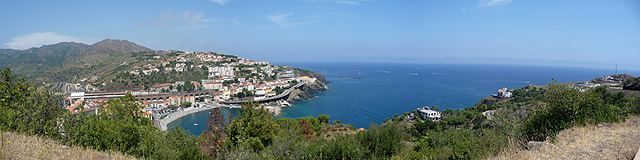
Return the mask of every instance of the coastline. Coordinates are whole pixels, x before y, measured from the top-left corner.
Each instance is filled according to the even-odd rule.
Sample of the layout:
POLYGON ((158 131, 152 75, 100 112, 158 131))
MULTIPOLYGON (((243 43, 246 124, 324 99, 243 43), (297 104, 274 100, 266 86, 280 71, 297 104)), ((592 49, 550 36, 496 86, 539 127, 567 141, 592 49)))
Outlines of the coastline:
MULTIPOLYGON (((158 120, 159 124, 159 128, 164 131, 168 130, 168 124, 169 124, 178 119, 188 115, 208 110, 213 109, 220 107, 235 108, 240 108, 239 106, 235 106, 225 105, 217 104, 219 105, 209 105, 198 108, 186 110, 180 110, 176 112, 169 114, 168 118, 164 119, 158 120)), ((288 106, 283 106, 279 104, 277 105, 262 105, 265 109, 272 113, 276 116, 280 114, 282 110, 283 107, 287 107, 288 106)), ((289 102, 284 102, 288 105, 290 105, 289 102)))
POLYGON ((168 124, 176 120, 185 116, 203 111, 213 109, 219 107, 226 107, 222 105, 210 105, 212 106, 207 105, 202 107, 188 110, 185 111, 184 109, 173 113, 169 114, 168 118, 159 120, 160 126, 159 126, 161 130, 166 131, 168 128, 168 124))
MULTIPOLYGON (((287 96, 286 100, 280 100, 275 102, 271 102, 266 104, 260 104, 275 116, 277 116, 282 112, 282 108, 292 106, 291 103, 293 101, 302 101, 310 99, 314 97, 314 94, 322 92, 328 90, 328 88, 324 82, 318 81, 312 82, 314 83, 305 82, 306 85, 300 88, 296 87, 291 89, 289 92, 295 92, 293 97, 290 95, 287 96), (312 85, 313 87, 308 86, 312 85)), ((185 116, 207 110, 212 109, 219 107, 239 108, 239 106, 226 105, 220 104, 210 105, 208 104, 199 108, 184 110, 180 110, 175 112, 168 115, 168 118, 158 120, 158 127, 164 131, 168 130, 168 125, 174 121, 185 116)))

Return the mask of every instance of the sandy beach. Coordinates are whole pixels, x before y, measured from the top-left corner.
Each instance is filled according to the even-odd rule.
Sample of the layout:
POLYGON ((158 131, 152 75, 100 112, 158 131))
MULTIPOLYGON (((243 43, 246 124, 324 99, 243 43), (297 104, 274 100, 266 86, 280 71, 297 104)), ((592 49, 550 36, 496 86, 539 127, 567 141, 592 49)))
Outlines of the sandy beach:
POLYGON ((160 127, 163 131, 168 129, 167 125, 172 122, 178 119, 187 115, 203 111, 216 108, 219 107, 226 107, 222 105, 208 105, 198 108, 186 110, 181 110, 174 113, 169 114, 169 116, 168 118, 159 120, 160 124, 160 127))
MULTIPOLYGON (((208 105, 199 108, 184 110, 180 110, 174 113, 169 114, 168 118, 159 120, 160 125, 160 129, 164 131, 168 129, 168 124, 182 117, 195 113, 219 107, 237 108, 241 108, 239 106, 221 105, 222 104, 214 105, 206 104, 208 105)), ((276 116, 280 114, 282 109, 282 104, 278 103, 277 105, 263 105, 264 107, 276 116)), ((291 105, 287 102, 286 103, 287 105, 291 105)))

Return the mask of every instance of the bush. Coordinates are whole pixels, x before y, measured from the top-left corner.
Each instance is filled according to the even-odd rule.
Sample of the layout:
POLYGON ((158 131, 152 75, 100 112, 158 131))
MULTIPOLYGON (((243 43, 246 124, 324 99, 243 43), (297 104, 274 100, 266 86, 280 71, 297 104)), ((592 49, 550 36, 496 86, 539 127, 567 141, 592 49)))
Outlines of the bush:
POLYGON ((321 114, 316 117, 320 123, 321 124, 329 124, 330 120, 330 116, 325 114, 321 114))
POLYGON ((63 131, 64 135, 62 138, 63 142, 69 145, 75 145, 92 148, 101 151, 117 151, 140 157, 156 159, 181 159, 204 158, 197 145, 195 137, 186 131, 180 128, 172 128, 166 132, 160 131, 152 125, 151 121, 141 115, 140 105, 131 94, 127 95, 118 99, 110 99, 108 103, 108 107, 103 107, 105 111, 104 114, 87 116, 81 114, 75 115, 70 115, 64 118, 63 131))
POLYGON ((371 124, 368 131, 364 132, 359 132, 355 135, 360 144, 367 150, 366 155, 369 155, 371 159, 382 158, 388 158, 399 151, 402 147, 401 140, 408 137, 404 129, 396 123, 388 123, 384 125, 371 124))
POLYGON ((358 140, 353 136, 337 136, 330 140, 322 140, 318 141, 306 148, 305 153, 300 159, 361 159, 365 158, 366 149, 359 145, 358 140))
POLYGON ((266 110, 263 107, 257 108, 260 104, 252 102, 247 102, 242 104, 242 112, 237 112, 237 118, 233 120, 226 131, 228 138, 224 145, 231 146, 242 146, 249 149, 260 150, 269 145, 274 137, 277 130, 275 122, 272 120, 273 116, 266 110))
POLYGON ((619 114, 621 110, 618 106, 608 104, 597 95, 602 95, 602 88, 597 88, 584 92, 579 91, 566 85, 562 85, 552 84, 546 96, 546 100, 548 104, 547 108, 542 108, 538 110, 527 120, 523 126, 523 130, 530 140, 542 141, 549 137, 553 138, 560 131, 575 125, 596 124, 602 122, 616 122, 620 120, 619 114))
POLYGON ((55 137, 59 136, 56 127, 57 119, 64 116, 64 111, 61 104, 63 104, 61 95, 57 95, 54 90, 43 86, 39 88, 23 79, 11 74, 10 68, 2 70, 0 77, 0 130, 7 131, 13 131, 32 135, 51 136, 55 137))

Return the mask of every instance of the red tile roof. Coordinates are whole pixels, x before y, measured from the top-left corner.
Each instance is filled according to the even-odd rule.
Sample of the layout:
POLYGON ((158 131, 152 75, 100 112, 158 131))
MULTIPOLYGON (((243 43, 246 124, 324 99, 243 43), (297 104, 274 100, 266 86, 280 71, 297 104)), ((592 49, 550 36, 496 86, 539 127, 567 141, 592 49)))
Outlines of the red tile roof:
POLYGON ((152 88, 156 88, 163 87, 171 85, 171 83, 167 83, 165 84, 157 85, 152 87, 152 88))

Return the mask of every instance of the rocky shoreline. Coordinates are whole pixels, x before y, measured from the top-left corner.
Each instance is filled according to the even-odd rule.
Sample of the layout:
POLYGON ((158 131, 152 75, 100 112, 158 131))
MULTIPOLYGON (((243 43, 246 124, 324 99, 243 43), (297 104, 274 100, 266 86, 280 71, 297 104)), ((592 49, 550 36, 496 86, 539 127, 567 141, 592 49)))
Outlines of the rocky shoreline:
POLYGON ((291 102, 295 102, 307 100, 312 98, 315 97, 315 94, 323 92, 330 89, 329 88, 325 83, 329 83, 321 74, 314 72, 307 71, 303 70, 296 70, 296 74, 302 76, 308 76, 314 78, 316 78, 316 81, 311 83, 307 83, 307 84, 292 91, 287 99, 287 101, 291 102))

